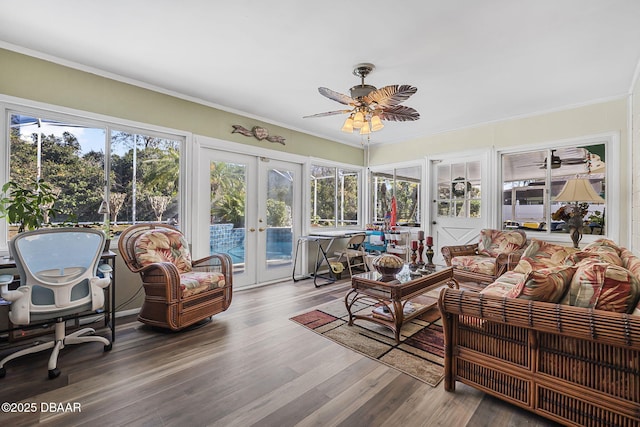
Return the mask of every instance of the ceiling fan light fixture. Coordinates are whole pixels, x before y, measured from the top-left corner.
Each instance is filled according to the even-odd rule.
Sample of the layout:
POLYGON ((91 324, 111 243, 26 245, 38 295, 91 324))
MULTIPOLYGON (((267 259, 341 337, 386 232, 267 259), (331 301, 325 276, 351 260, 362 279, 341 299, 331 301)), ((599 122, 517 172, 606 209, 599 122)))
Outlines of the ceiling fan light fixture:
POLYGON ((352 133, 354 128, 353 124, 354 122, 353 118, 350 115, 345 121, 341 130, 344 132, 348 133, 352 133))
POLYGON ((371 119, 371 130, 375 132, 376 131, 378 131, 385 127, 378 115, 374 115, 371 119))
POLYGON ((360 129, 360 135, 369 135, 371 132, 370 127, 368 122, 364 122, 363 126, 360 129))
POLYGON ((365 124, 364 117, 363 113, 361 111, 357 111, 355 114, 353 121, 353 128, 356 129, 361 129, 364 125, 365 124))
POLYGON ((359 130, 361 135, 368 135, 373 131, 378 131, 384 128, 382 121, 397 121, 402 122, 419 120, 420 114, 414 109, 400 104, 417 92, 417 88, 410 85, 388 85, 378 89, 374 86, 365 83, 365 78, 376 67, 368 62, 357 65, 353 71, 354 75, 360 78, 360 84, 352 87, 348 96, 325 87, 318 87, 319 94, 350 108, 331 111, 305 116, 304 118, 324 117, 347 113, 349 117, 343 124, 341 131, 353 133, 354 129, 359 130))

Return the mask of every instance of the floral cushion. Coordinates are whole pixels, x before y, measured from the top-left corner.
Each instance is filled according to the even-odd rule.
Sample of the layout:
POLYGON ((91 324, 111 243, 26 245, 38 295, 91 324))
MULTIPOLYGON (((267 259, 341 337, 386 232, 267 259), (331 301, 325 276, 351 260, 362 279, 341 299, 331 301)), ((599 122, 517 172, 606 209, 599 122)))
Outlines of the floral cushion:
POLYGON ((620 255, 623 263, 623 266, 636 276, 636 278, 640 278, 640 259, 633 254, 629 249, 623 248, 620 255))
POLYGON ((188 245, 183 236, 180 232, 168 229, 152 229, 141 234, 136 240, 134 246, 134 251, 137 262, 142 266, 148 265, 158 262, 170 262, 174 264, 180 273, 188 272, 192 270, 192 264, 191 257, 188 245))
POLYGON ((604 252, 602 251, 614 252, 618 255, 620 255, 622 249, 614 242, 608 239, 601 238, 587 245, 582 251, 591 251, 604 252))
POLYGON ((485 256, 496 257, 503 253, 511 253, 520 249, 526 244, 526 236, 523 232, 517 231, 503 231, 499 230, 483 229, 480 233, 480 240, 478 246, 478 253, 485 256))
POLYGON ((509 294, 513 292, 514 288, 518 287, 522 283, 523 285, 524 281, 525 275, 521 273, 517 273, 513 271, 508 271, 496 279, 496 281, 486 286, 480 293, 485 294, 502 297, 509 297, 509 294))
POLYGON ((564 262, 568 265, 576 265, 580 263, 585 260, 590 260, 607 263, 623 267, 623 261, 615 251, 609 250, 589 250, 591 251, 585 250, 580 251, 576 252, 566 257, 564 262))
POLYGON ((485 256, 477 255, 469 255, 467 256, 456 256, 452 258, 451 263, 452 267, 456 269, 485 274, 490 275, 495 275, 495 263, 496 259, 485 256))
POLYGON ((191 271, 180 274, 180 284, 182 291, 182 298, 198 294, 205 291, 219 287, 224 287, 226 283, 224 274, 217 272, 203 272, 191 271))
POLYGON ((508 297, 556 303, 563 297, 570 283, 576 269, 572 266, 559 265, 532 271, 524 275, 524 280, 519 281, 513 289, 506 296, 508 297))
POLYGON ((577 269, 573 277, 568 291, 561 303, 574 306, 598 309, 623 313, 632 312, 640 294, 640 281, 628 270, 619 266, 592 260, 587 260, 577 265, 577 269))
POLYGON ((570 247, 559 245, 536 239, 531 239, 531 243, 525 250, 522 255, 518 264, 514 269, 515 272, 526 273, 532 271, 559 265, 563 264, 566 257, 577 250, 570 247))

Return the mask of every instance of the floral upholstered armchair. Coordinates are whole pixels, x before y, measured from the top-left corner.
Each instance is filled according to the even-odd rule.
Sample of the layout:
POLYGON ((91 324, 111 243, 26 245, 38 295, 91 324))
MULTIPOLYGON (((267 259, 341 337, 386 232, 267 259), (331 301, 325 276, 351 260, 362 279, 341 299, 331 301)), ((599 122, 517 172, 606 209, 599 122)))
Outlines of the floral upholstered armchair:
POLYGON ((139 224, 127 228, 120 236, 118 246, 124 261, 132 272, 139 273, 142 279, 145 292, 145 298, 137 320, 150 325, 175 330, 179 330, 226 310, 230 306, 232 295, 232 266, 230 258, 227 254, 216 254, 197 260, 192 260, 188 244, 181 233, 177 228, 164 224, 139 224))
POLYGON ((482 229, 480 233, 479 241, 473 244, 454 246, 445 246, 441 248, 441 252, 448 266, 453 266, 455 278, 462 281, 471 281, 481 283, 493 283, 495 279, 507 271, 512 270, 518 263, 527 243, 526 233, 521 230, 504 230, 482 229))

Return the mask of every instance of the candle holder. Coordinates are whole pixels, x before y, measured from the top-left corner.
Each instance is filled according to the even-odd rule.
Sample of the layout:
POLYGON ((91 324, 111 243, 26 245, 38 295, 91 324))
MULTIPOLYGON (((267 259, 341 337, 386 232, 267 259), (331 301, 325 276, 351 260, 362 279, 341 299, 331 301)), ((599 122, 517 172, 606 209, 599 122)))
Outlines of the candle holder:
POLYGON ((409 266, 409 267, 411 271, 415 271, 418 267, 418 264, 416 263, 417 255, 417 248, 413 248, 412 246, 411 250, 412 252, 410 258, 411 256, 411 262, 409 266))
POLYGON ((418 260, 417 264, 419 267, 424 266, 424 264, 422 256, 424 249, 423 239, 419 239, 418 254, 418 260))
POLYGON ((431 245, 429 245, 426 250, 425 253, 427 260, 427 264, 425 264, 429 267, 435 267, 435 263, 434 265, 433 262, 434 252, 431 245))

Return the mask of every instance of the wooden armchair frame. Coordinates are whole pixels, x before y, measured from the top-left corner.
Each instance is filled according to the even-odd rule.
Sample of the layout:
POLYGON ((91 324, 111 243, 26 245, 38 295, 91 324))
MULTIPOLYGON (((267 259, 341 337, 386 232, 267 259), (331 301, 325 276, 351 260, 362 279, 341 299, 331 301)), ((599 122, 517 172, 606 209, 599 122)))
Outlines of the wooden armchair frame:
POLYGON ((145 298, 138 317, 139 321, 149 325, 174 330, 179 330, 226 310, 229 306, 232 298, 232 263, 228 254, 214 254, 207 257, 192 261, 192 267, 194 271, 214 271, 221 272, 225 278, 225 286, 211 289, 189 296, 183 297, 183 292, 180 285, 180 274, 176 266, 169 262, 159 262, 144 266, 138 263, 134 252, 136 240, 145 232, 155 229, 167 229, 181 232, 177 228, 164 224, 155 224, 146 223, 135 225, 128 228, 121 234, 118 244, 119 251, 126 265, 132 272, 140 274, 145 292, 145 298))

